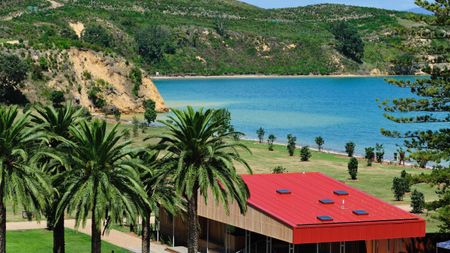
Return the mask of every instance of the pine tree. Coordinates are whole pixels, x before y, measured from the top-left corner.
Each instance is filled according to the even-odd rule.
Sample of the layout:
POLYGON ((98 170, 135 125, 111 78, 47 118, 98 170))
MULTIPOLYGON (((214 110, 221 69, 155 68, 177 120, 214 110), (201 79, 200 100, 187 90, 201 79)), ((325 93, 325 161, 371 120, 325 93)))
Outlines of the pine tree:
MULTIPOLYGON (((419 162, 424 168, 429 160, 438 164, 442 161, 450 161, 450 130, 449 126, 450 120, 450 70, 446 67, 441 67, 449 64, 448 56, 444 61, 441 65, 427 66, 422 71, 429 75, 413 81, 394 80, 388 81, 393 85, 411 90, 412 96, 408 98, 400 98, 392 100, 385 100, 381 105, 385 111, 385 117, 397 123, 416 123, 439 124, 445 126, 439 129, 415 130, 401 132, 382 129, 382 133, 387 136, 405 139, 404 144, 413 159, 419 162), (397 116, 403 112, 406 116, 397 116)), ((437 166, 429 176, 420 176, 416 182, 427 182, 437 187, 438 200, 427 203, 427 209, 437 211, 438 217, 442 224, 440 227, 443 232, 450 231, 450 167, 444 162, 442 166, 437 166)), ((434 13, 434 17, 428 26, 430 36, 444 40, 449 39, 445 37, 450 27, 450 8, 448 0, 438 0, 432 1, 416 0, 416 4, 434 13)))
POLYGON ((357 179, 358 167, 358 160, 356 158, 352 157, 349 161, 348 166, 348 172, 351 177, 352 180, 356 180, 357 179))
POLYGON ((312 155, 310 150, 308 146, 305 146, 301 148, 300 153, 300 157, 301 161, 309 161, 309 159, 310 159, 312 155))
POLYGON ((425 205, 424 194, 420 192, 415 189, 412 193, 411 196, 411 208, 412 208, 411 212, 414 213, 422 213, 425 205))

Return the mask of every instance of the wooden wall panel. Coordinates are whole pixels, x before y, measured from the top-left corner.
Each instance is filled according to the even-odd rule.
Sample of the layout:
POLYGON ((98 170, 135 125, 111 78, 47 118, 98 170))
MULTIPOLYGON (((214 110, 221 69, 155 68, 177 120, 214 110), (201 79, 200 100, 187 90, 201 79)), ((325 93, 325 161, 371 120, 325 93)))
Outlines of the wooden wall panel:
POLYGON ((241 215, 239 207, 235 202, 230 203, 228 215, 222 204, 217 204, 210 196, 206 205, 203 198, 199 196, 198 211, 198 215, 206 218, 227 224, 274 238, 287 242, 292 242, 293 238, 293 232, 292 228, 257 210, 249 205, 246 215, 241 215))

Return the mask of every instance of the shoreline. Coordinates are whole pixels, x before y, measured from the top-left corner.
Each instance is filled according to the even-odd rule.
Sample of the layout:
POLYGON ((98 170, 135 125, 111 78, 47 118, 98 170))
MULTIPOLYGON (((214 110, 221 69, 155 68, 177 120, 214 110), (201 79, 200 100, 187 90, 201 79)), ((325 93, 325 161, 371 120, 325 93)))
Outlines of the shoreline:
POLYGON ((281 79, 304 78, 363 78, 398 77, 422 77, 427 75, 388 75, 354 74, 344 74, 322 75, 275 75, 253 74, 248 75, 213 75, 209 76, 201 75, 185 75, 163 76, 164 75, 158 76, 153 75, 149 77, 152 80, 191 80, 224 79, 281 79))

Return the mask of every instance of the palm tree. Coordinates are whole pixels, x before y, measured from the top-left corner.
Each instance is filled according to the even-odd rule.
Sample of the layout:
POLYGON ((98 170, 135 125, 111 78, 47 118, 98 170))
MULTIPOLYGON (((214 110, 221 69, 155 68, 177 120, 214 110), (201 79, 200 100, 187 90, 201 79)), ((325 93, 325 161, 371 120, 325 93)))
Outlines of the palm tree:
POLYGON ((170 162, 158 159, 160 153, 151 149, 140 152, 139 156, 144 163, 145 167, 141 172, 141 179, 147 193, 147 198, 151 205, 143 208, 142 221, 142 253, 150 253, 151 228, 150 226, 151 212, 157 212, 162 207, 173 215, 182 208, 182 203, 181 199, 176 192, 173 185, 173 181, 169 176, 170 170, 166 170, 167 166, 169 166, 170 162))
POLYGON ((81 224, 85 227, 89 213, 91 217, 91 253, 101 253, 101 227, 103 220, 108 224, 121 221, 125 217, 133 221, 138 213, 138 208, 149 204, 146 198, 146 193, 140 180, 136 167, 140 165, 138 161, 132 158, 133 150, 129 148, 131 142, 122 140, 122 134, 118 133, 117 124, 109 132, 105 121, 95 120, 91 122, 82 121, 78 127, 70 127, 70 133, 73 137, 73 141, 68 142, 71 149, 71 168, 57 176, 56 183, 65 182, 66 188, 56 211, 57 218, 61 216, 66 209, 68 213, 74 213, 77 227, 81 224))
POLYGON ((169 129, 166 134, 161 135, 157 148, 166 152, 168 156, 175 164, 172 169, 172 176, 176 190, 187 200, 187 216, 189 232, 188 237, 188 253, 198 253, 199 228, 197 210, 197 199, 199 194, 207 200, 209 191, 217 201, 221 202, 228 211, 229 200, 235 200, 244 214, 246 210, 246 205, 249 192, 245 183, 237 173, 234 162, 242 163, 251 174, 251 169, 244 159, 238 154, 237 148, 242 148, 249 151, 245 145, 233 141, 232 137, 237 132, 229 131, 223 131, 223 119, 216 115, 219 110, 206 110, 200 109, 196 111, 190 106, 185 111, 173 110, 174 116, 170 116, 168 121, 160 121, 169 129))
POLYGON ((6 253, 6 212, 5 201, 10 201, 15 205, 20 204, 28 211, 36 211, 36 215, 40 218, 40 212, 44 209, 46 200, 45 196, 51 193, 51 189, 45 175, 35 166, 30 164, 31 152, 41 140, 41 134, 38 127, 32 127, 30 120, 29 112, 20 116, 16 106, 8 107, 0 106, 0 253, 6 253))
POLYGON ((323 138, 324 137, 319 136, 315 138, 315 143, 316 143, 318 147, 318 151, 320 152, 322 148, 322 147, 325 142, 323 138))
MULTIPOLYGON (((83 118, 82 116, 83 110, 80 108, 75 108, 69 102, 62 107, 56 108, 52 106, 40 107, 36 108, 37 114, 33 116, 32 121, 36 124, 41 126, 46 133, 49 149, 42 152, 46 168, 45 172, 53 179, 61 173, 66 171, 66 167, 61 165, 59 161, 62 157, 67 156, 71 153, 63 139, 70 140, 72 136, 69 131, 70 127, 76 126, 83 118), (57 159, 50 159, 56 156, 58 156, 57 159)), ((60 216, 58 220, 55 220, 54 213, 59 203, 61 194, 65 191, 65 184, 55 184, 54 179, 52 183, 56 193, 50 199, 46 214, 49 228, 53 229, 53 253, 65 253, 64 223, 64 213, 60 216)))

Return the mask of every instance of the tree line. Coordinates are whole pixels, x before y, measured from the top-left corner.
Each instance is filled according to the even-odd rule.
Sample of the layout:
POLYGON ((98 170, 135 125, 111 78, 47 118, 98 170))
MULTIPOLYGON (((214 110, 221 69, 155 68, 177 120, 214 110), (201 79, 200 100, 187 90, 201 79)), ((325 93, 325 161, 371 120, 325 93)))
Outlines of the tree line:
POLYGON ((246 212, 246 201, 249 195, 247 187, 236 171, 234 162, 241 163, 251 172, 250 167, 237 151, 239 149, 249 150, 244 145, 234 141, 235 131, 224 130, 225 123, 222 110, 195 110, 189 106, 186 110, 175 110, 168 120, 162 122, 168 129, 163 134, 146 139, 153 139, 157 143, 140 148, 132 147, 132 142, 124 137, 126 131, 118 129, 119 124, 109 128, 105 121, 86 116, 81 108, 68 103, 60 107, 36 105, 32 110, 21 111, 15 106, 0 106, 0 252, 6 252, 6 203, 22 206, 27 212, 31 212, 38 218, 45 217, 53 234, 53 253, 64 253, 64 219, 66 214, 75 218, 77 227, 86 225, 91 219, 91 253, 101 253, 101 234, 113 224, 122 222, 125 217, 132 225, 137 223, 139 216, 142 221, 142 252, 150 253, 150 214, 161 207, 173 214, 186 211, 189 228, 188 248, 190 253, 198 252, 199 228, 197 210, 197 200, 199 196, 205 198, 210 194, 227 208, 232 199, 238 203, 242 212, 246 212))

